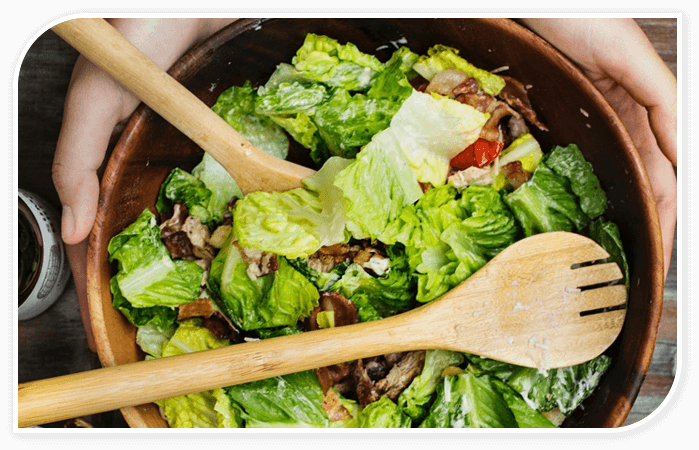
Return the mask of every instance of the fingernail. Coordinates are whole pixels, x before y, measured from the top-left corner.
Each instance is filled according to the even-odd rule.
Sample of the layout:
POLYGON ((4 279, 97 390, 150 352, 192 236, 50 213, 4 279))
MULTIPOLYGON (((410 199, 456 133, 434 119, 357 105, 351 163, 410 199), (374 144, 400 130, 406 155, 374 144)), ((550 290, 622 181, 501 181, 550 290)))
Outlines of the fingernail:
POLYGON ((73 234, 75 227, 75 220, 72 209, 69 205, 63 206, 62 221, 61 227, 62 229, 61 233, 64 240, 68 237, 73 234))

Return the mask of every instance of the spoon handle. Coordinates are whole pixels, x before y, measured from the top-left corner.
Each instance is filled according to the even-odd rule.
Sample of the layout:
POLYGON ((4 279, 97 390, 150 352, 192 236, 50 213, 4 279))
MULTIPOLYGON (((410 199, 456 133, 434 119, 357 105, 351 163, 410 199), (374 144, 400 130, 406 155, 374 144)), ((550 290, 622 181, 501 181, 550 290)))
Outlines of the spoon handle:
POLYGON ((229 171, 244 193, 260 190, 286 190, 301 186, 302 179, 313 174, 313 170, 274 157, 256 148, 193 94, 169 75, 159 68, 127 40, 113 27, 102 18, 82 18, 62 22, 51 29, 92 62, 114 78, 170 123, 209 153, 229 171))
POLYGON ((222 348, 104 368, 58 377, 23 383, 18 386, 18 427, 25 427, 118 409, 122 407, 148 403, 156 400, 238 384, 388 353, 428 348, 437 344, 440 331, 428 325, 433 321, 418 311, 433 309, 423 307, 400 315, 376 321, 233 345, 222 348))

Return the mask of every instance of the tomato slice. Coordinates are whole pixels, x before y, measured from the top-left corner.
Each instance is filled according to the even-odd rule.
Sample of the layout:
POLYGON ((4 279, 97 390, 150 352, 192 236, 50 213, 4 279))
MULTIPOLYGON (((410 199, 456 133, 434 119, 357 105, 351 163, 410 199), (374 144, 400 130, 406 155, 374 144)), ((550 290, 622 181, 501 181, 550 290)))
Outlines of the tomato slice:
POLYGON ((483 167, 493 162, 501 152, 504 146, 503 142, 495 141, 488 141, 480 137, 472 144, 451 160, 451 166, 459 170, 462 170, 472 166, 483 167))

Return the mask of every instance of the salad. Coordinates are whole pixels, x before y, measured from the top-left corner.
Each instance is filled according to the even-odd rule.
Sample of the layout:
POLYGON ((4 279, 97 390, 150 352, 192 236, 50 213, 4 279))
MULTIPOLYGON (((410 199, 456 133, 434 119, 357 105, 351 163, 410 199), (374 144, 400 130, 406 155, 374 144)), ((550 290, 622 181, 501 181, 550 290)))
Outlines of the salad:
MULTIPOLYGON (((286 159, 291 144, 305 147, 319 171, 303 181, 303 187, 284 192, 255 192, 244 196, 229 174, 208 153, 190 173, 175 167, 162 184, 154 211, 148 210, 109 242, 109 256, 119 269, 110 281, 114 306, 138 329, 136 341, 150 359, 389 317, 434 300, 470 276, 508 245, 536 233, 566 230, 588 235, 601 244, 621 267, 628 284, 628 269, 617 226, 604 218, 608 200, 590 166, 574 143, 543 150, 531 130, 548 131, 531 107, 525 87, 515 79, 474 67, 453 48, 437 44, 421 56, 403 45, 385 62, 331 37, 309 34, 290 62, 281 62, 266 84, 254 87, 250 81, 224 91, 212 109, 257 147, 277 157, 286 159)), ((592 393, 612 361, 605 354, 578 366, 542 371, 452 351, 428 349, 379 356, 158 401, 162 416, 174 427, 556 427, 592 393)))

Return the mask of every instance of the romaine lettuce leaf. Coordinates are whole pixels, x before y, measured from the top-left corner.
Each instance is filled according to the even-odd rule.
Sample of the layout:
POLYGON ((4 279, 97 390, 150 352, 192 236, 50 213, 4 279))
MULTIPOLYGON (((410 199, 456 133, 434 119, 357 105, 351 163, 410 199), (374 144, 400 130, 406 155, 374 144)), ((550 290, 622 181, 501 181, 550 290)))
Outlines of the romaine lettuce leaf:
POLYGON ((586 161, 580 149, 575 144, 571 144, 565 147, 556 146, 547 154, 545 158, 547 166, 559 175, 566 177, 570 182, 570 187, 572 191, 579 199, 580 208, 589 217, 593 219, 603 214, 607 208, 607 197, 592 169, 592 165, 586 161))
POLYGON ((375 56, 363 53, 353 43, 341 44, 336 40, 325 36, 308 33, 306 37, 304 43, 293 58, 292 63, 297 71, 307 78, 335 87, 340 87, 347 90, 366 90, 371 83, 376 73, 382 71, 384 66, 375 56))
POLYGON ((502 395, 491 386, 491 376, 484 374, 478 374, 474 371, 467 368, 465 372, 454 375, 448 375, 438 387, 436 397, 425 420, 420 424, 420 428, 517 428, 518 424, 513 413, 502 395))
POLYGON ((478 139, 481 129, 490 115, 482 113, 470 106, 445 97, 423 93, 414 90, 410 96, 403 103, 391 120, 390 127, 385 131, 394 134, 393 138, 405 155, 419 182, 430 183, 434 186, 440 186, 446 183, 450 160, 478 139))
POLYGON ((511 193, 505 196, 504 199, 524 231, 525 237, 540 233, 554 231, 571 231, 575 228, 579 230, 589 223, 589 218, 580 207, 577 196, 571 191, 568 179, 556 173, 542 160, 531 178, 511 193))
POLYGON ((136 221, 110 240, 108 247, 110 262, 118 260, 118 271, 115 277, 121 294, 133 306, 137 308, 156 306, 165 306, 174 307, 197 299, 202 282, 203 269, 193 261, 171 259, 168 251, 160 238, 160 231, 153 213, 146 208, 136 221))
POLYGON ((283 376, 279 376, 225 388, 227 394, 242 410, 242 416, 247 428, 328 427, 330 423, 327 415, 322 408, 323 393, 314 371, 303 371, 283 376))
POLYGON ((617 263, 624 275, 624 282, 628 288, 630 288, 629 269, 628 264, 621 240, 620 232, 616 224, 601 217, 590 224, 589 229, 590 237, 603 247, 610 255, 610 261, 617 263))
POLYGON ((393 226, 394 239, 404 244, 411 268, 418 278, 417 301, 428 302, 440 296, 470 276, 504 248, 513 243, 519 231, 512 215, 503 202, 498 192, 490 186, 469 186, 460 193, 453 185, 449 184, 428 190, 416 204, 407 206, 393 226))
POLYGON ((557 407, 564 415, 570 415, 592 392, 597 386, 601 377, 606 371, 612 361, 607 355, 601 355, 588 362, 566 368, 550 369, 544 373, 536 369, 516 366, 486 358, 470 355, 466 355, 470 362, 480 369, 502 380, 518 392, 531 407, 544 413, 557 407))
POLYGON ((218 305, 238 326, 245 330, 295 325, 299 319, 307 317, 311 309, 318 304, 319 294, 314 285, 298 272, 282 257, 278 258, 279 269, 267 275, 251 279, 247 272, 247 265, 243 259, 236 242, 231 235, 212 262, 207 286, 218 305))
POLYGON ((160 332, 165 332, 170 326, 174 324, 177 316, 177 310, 171 307, 165 306, 135 307, 122 295, 116 277, 112 277, 110 281, 110 290, 112 294, 112 306, 121 312, 130 323, 137 327, 141 328, 147 326, 151 326, 160 332))
POLYGON ((136 341, 140 348, 149 356, 157 358, 162 357, 162 352, 165 345, 173 336, 177 328, 174 323, 174 316, 173 318, 173 324, 164 330, 160 330, 157 326, 152 323, 148 323, 138 327, 136 338, 136 341))
POLYGON ((402 408, 404 413, 414 421, 420 420, 426 416, 429 405, 439 384, 442 380, 442 373, 445 368, 452 366, 458 366, 462 364, 465 358, 461 353, 445 350, 427 350, 426 352, 423 370, 399 396, 397 400, 398 406, 402 408))
POLYGON ((294 65, 280 64, 263 88, 259 88, 255 111, 266 116, 283 128, 299 143, 309 149, 312 160, 319 166, 331 156, 354 158, 359 149, 369 142, 374 134, 388 127, 391 119, 403 102, 412 92, 412 87, 406 78, 406 73, 418 57, 407 48, 398 49, 385 65, 372 56, 361 53, 353 44, 342 45, 329 37, 309 34, 293 60, 294 65))
POLYGON ((353 237, 360 239, 366 238, 377 239, 389 244, 390 237, 384 235, 384 231, 399 215, 404 206, 412 204, 422 196, 422 190, 399 145, 394 133, 387 129, 375 135, 371 142, 365 146, 352 164, 337 174, 334 183, 344 193, 345 211, 349 221, 347 226, 353 237))
POLYGON ((347 220, 343 206, 342 192, 332 184, 336 174, 350 165, 351 161, 339 158, 332 158, 316 173, 303 181, 305 188, 298 188, 283 192, 254 192, 247 195, 236 203, 233 228, 241 246, 247 248, 252 248, 293 258, 307 257, 314 253, 322 246, 346 242, 349 238, 346 228, 347 220))
POLYGON ((353 301, 356 295, 363 295, 362 301, 368 301, 376 312, 382 317, 387 317, 413 308, 416 289, 416 281, 413 277, 404 250, 399 246, 388 246, 387 251, 390 260, 388 272, 384 275, 376 277, 369 274, 358 264, 351 264, 346 270, 341 278, 332 286, 332 290, 337 291, 347 298, 353 301))
POLYGON ((540 412, 534 409, 516 392, 507 384, 495 378, 491 378, 491 384, 495 390, 501 394, 508 405, 514 416, 519 428, 555 428, 557 427, 540 412))
POLYGON ((242 192, 230 174, 209 154, 205 153, 200 163, 189 174, 178 167, 173 169, 160 187, 156 207, 159 213, 163 214, 172 209, 174 203, 184 203, 187 207, 190 215, 198 217, 202 223, 212 227, 223 220, 228 204, 232 197, 242 197, 242 192))
POLYGON ((411 428, 411 421, 391 399, 387 397, 381 397, 380 399, 367 405, 358 415, 357 420, 357 428, 411 428))
POLYGON ((252 88, 251 83, 247 80, 242 87, 234 86, 223 92, 218 98, 212 109, 253 145, 270 154, 283 160, 288 156, 289 144, 288 139, 282 129, 267 117, 258 113, 255 109, 257 98, 256 90, 252 88))

